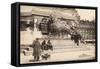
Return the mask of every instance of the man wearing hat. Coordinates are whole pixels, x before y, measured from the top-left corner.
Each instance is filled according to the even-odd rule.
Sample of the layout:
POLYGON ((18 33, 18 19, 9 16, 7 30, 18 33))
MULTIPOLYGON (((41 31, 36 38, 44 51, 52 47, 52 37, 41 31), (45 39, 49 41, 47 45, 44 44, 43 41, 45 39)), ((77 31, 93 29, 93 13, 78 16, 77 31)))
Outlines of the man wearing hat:
POLYGON ((34 59, 35 61, 39 61, 39 60, 41 53, 41 46, 38 38, 35 38, 37 39, 33 41, 32 45, 33 49, 33 53, 34 59))

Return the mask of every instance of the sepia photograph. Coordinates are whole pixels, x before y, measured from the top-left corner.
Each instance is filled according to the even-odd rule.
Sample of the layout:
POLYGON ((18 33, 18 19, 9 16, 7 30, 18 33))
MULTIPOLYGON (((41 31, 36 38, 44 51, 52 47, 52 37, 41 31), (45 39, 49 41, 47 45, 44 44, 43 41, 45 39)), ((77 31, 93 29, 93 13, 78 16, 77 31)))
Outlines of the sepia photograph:
POLYGON ((60 7, 44 6, 20 5, 20 64, 41 63, 53 62, 70 61, 78 61, 95 60, 96 58, 96 10, 94 9, 84 8, 60 7))

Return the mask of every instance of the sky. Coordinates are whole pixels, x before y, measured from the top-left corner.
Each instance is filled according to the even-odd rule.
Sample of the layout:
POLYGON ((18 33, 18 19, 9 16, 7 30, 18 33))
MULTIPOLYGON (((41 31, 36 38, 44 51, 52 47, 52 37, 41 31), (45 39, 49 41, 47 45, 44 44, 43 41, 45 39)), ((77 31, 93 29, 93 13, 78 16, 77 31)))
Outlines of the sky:
POLYGON ((91 21, 91 20, 95 19, 95 10, 91 9, 75 9, 77 10, 81 20, 87 20, 91 21))

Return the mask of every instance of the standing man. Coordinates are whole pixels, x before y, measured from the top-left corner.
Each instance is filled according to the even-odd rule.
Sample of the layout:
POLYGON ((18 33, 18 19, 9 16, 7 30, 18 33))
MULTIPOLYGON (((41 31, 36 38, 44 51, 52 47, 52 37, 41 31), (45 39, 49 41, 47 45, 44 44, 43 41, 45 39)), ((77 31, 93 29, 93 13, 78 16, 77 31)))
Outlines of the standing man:
POLYGON ((77 45, 78 47, 79 45, 79 40, 81 40, 81 35, 77 33, 74 35, 74 41, 77 45))
POLYGON ((39 61, 39 60, 41 53, 41 46, 38 38, 35 38, 37 39, 33 41, 32 45, 33 49, 33 53, 34 59, 35 61, 39 61))

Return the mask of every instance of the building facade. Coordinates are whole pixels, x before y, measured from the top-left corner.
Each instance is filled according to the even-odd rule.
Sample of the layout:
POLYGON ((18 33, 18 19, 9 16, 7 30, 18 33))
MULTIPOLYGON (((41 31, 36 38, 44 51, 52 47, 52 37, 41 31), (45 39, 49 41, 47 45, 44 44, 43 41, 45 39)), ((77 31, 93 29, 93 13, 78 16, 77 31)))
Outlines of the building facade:
POLYGON ((78 30, 81 35, 83 39, 95 39, 95 21, 82 20, 81 19, 79 25, 78 30))

